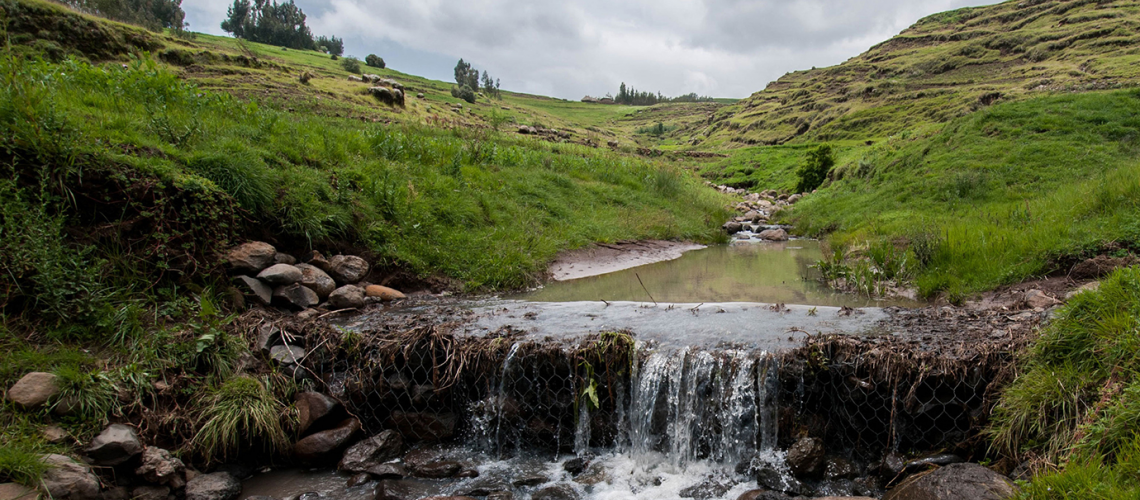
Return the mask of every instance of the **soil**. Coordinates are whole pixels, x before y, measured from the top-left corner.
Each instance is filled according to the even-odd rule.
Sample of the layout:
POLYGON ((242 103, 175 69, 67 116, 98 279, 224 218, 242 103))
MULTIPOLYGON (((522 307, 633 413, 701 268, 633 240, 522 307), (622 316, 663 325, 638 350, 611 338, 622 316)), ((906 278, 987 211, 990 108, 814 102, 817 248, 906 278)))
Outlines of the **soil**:
POLYGON ((604 274, 648 264, 676 259, 687 251, 705 248, 706 246, 689 242, 682 242, 654 240, 620 242, 613 244, 597 244, 581 249, 564 252, 549 266, 549 273, 556 282, 604 274))

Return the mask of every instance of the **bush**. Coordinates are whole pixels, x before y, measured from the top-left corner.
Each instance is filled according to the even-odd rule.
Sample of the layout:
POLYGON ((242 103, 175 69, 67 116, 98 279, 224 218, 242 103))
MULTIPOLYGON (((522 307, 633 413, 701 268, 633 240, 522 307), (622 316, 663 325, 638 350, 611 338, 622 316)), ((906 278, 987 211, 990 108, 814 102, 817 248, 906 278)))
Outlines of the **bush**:
POLYGON ((341 60, 341 66, 347 71, 351 73, 357 74, 361 74, 361 69, 360 60, 354 57, 348 57, 341 60))
POLYGON ((835 163, 834 153, 829 145, 824 144, 819 146, 810 152, 808 154, 807 162, 796 171, 799 180, 796 187, 796 191, 800 193, 809 192, 819 187, 824 181, 835 163))
POLYGON ((374 54, 369 54, 365 59, 365 64, 370 67, 374 67, 382 69, 386 67, 384 60, 380 57, 374 54))
POLYGON ((472 88, 466 85, 461 86, 453 86, 451 90, 451 95, 454 97, 459 98, 469 103, 475 103, 476 99, 475 93, 472 88))

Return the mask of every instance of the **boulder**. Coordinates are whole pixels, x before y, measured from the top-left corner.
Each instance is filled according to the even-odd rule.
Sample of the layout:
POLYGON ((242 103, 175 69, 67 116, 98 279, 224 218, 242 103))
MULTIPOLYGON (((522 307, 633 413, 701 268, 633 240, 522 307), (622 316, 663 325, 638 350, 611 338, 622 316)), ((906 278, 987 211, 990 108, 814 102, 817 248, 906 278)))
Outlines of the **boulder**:
POLYGON ((359 308, 364 306, 365 302, 365 290, 359 286, 351 285, 346 285, 336 289, 329 295, 328 300, 329 307, 333 309, 338 309, 359 308))
POLYGON ((369 473, 362 472, 354 475, 350 477, 346 483, 346 487, 351 488, 370 482, 374 479, 372 477, 369 473))
POLYGON ((1060 303, 1061 302, 1039 290, 1033 289, 1026 292, 1023 299, 1026 304, 1027 305, 1032 308, 1039 308, 1044 309, 1060 303))
POLYGON ((784 241, 788 240, 788 234, 784 229, 780 228, 781 229, 768 229, 763 231, 759 233, 759 237, 762 239, 774 241, 784 241))
POLYGON ((36 409, 43 406, 50 399, 59 393, 56 375, 44 372, 31 372, 26 374, 10 387, 6 395, 7 399, 16 405, 25 409, 36 409))
POLYGON ((295 283, 290 285, 281 286, 275 289, 273 293, 273 303, 279 306, 295 310, 302 310, 318 304, 320 299, 314 291, 300 284, 295 283))
POLYGON ((387 301, 406 298, 405 294, 397 290, 387 287, 379 285, 370 285, 365 288, 366 297, 377 297, 384 301, 387 301))
POLYGON ((274 262, 277 264, 284 264, 293 265, 297 264, 297 259, 291 255, 279 252, 275 254, 274 262))
POLYGON ((568 484, 562 483, 543 488, 535 492, 531 496, 531 500, 578 500, 580 497, 576 490, 568 484))
POLYGON ((298 264, 294 266, 301 270, 302 276, 300 283, 304 286, 314 291, 320 300, 325 300, 336 288, 336 283, 327 273, 316 266, 309 264, 298 264))
POLYGON ((60 500, 94 500, 99 497, 100 485, 98 478, 92 473, 88 467, 64 455, 53 454, 44 456, 44 462, 48 468, 42 475, 41 484, 52 498, 60 500))
POLYGON ((169 486, 175 489, 181 489, 185 484, 185 465, 179 458, 172 456, 170 452, 161 448, 150 446, 143 450, 139 465, 134 472, 149 482, 169 486))
POLYGON ((589 459, 585 457, 578 457, 567 460, 563 464, 563 470, 564 470, 572 475, 577 476, 583 472, 589 464, 589 459))
POLYGON ((241 484, 238 479, 226 472, 214 472, 216 473, 198 475, 188 481, 185 487, 185 500, 231 500, 239 496, 242 489, 241 484))
POLYGON ((252 297, 258 304, 266 306, 271 304, 273 296, 273 289, 260 280, 249 276, 241 275, 234 278, 234 283, 237 289, 244 295, 248 297, 252 297))
POLYGON ((405 466, 397 463, 385 463, 372 465, 367 468, 366 472, 376 479, 383 480, 399 480, 408 477, 409 474, 405 466))
POLYGON ((798 194, 793 194, 787 198, 787 203, 792 204, 796 203, 798 201, 802 198, 802 195, 798 194))
POLYGON ((338 465, 338 470, 350 472, 364 472, 375 466, 401 456, 404 451, 404 441, 400 434, 392 430, 385 430, 378 434, 352 445, 345 453, 338 465))
POLYGON ((165 486, 142 485, 136 487, 132 490, 129 498, 132 500, 167 500, 170 496, 170 488, 165 486))
POLYGON ((833 457, 827 459, 824 464, 824 472, 823 474, 825 479, 852 479, 859 475, 859 469, 850 461, 840 457, 833 457))
POLYGON ((924 473, 911 476, 887 493, 882 500, 944 500, 959 499, 982 500, 999 500, 1008 498, 1018 493, 1019 489, 1010 479, 980 465, 972 463, 955 463, 924 473))
POLYGON ((277 345, 270 348, 270 358, 275 361, 282 364, 296 364, 305 357, 306 351, 302 348, 298 346, 284 345, 277 345))
POLYGON ((358 256, 344 255, 338 255, 333 257, 329 261, 330 268, 328 271, 329 275, 339 284, 354 284, 362 280, 368 273, 370 268, 368 262, 358 256))
POLYGON ((289 264, 275 264, 259 272, 257 278, 272 286, 279 286, 288 285, 300 282, 302 278, 302 274, 301 270, 294 266, 289 264))
POLYGON ((712 478, 708 478, 703 481, 695 485, 684 488, 678 493, 681 498, 692 498, 698 500, 708 500, 721 498, 731 489, 732 485, 712 478))
POLYGON ((275 248, 270 244, 263 242, 248 242, 231 249, 228 253, 226 259, 232 269, 243 272, 257 273, 273 264, 277 253, 275 248))
POLYGON ((142 453, 143 446, 135 430, 131 427, 121 424, 112 424, 104 429, 84 450, 85 454, 92 459, 94 465, 113 466, 119 465, 142 453))
POLYGON ((327 273, 331 268, 329 260, 318 251, 313 251, 305 262, 327 273))
POLYGON ((444 440, 454 435, 458 417, 452 413, 441 414, 422 412, 415 413, 396 411, 391 414, 388 423, 389 427, 395 428, 402 434, 418 441, 434 442, 444 440))
POLYGON ((789 500, 792 498, 785 494, 768 490, 760 489, 755 489, 744 492, 739 497, 738 495, 737 500, 789 500))
POLYGON ((936 454, 911 461, 906 463, 904 467, 905 474, 909 475, 923 471, 936 466, 943 466, 951 464, 965 462, 962 458, 953 454, 936 454))
POLYGON ((797 476, 812 474, 818 470, 823 461, 825 451, 822 440, 818 438, 806 437, 801 438, 788 449, 786 459, 787 464, 793 473, 797 476))
POLYGON ((724 224, 723 227, 729 235, 735 234, 739 232, 743 229, 743 224, 740 222, 732 221, 724 224))
POLYGON ((792 477, 789 477, 769 467, 762 467, 755 471, 754 475, 758 485, 769 490, 786 493, 794 495, 801 495, 807 492, 807 488, 798 480, 792 477))
POLYGON ((16 483, 0 483, 0 500, 37 500, 39 495, 36 491, 16 483))
MULTIPOLYGON (((459 473, 462 467, 459 463, 452 461, 436 461, 414 468, 413 475, 417 477, 439 479, 452 477, 459 473)), ((541 483, 529 484, 527 486, 533 486, 541 483)), ((544 477, 542 482, 546 482, 544 477)))
POLYGON ((297 430, 301 436, 311 431, 315 432, 325 430, 337 423, 342 421, 345 413, 344 409, 340 402, 333 398, 317 392, 308 391, 296 393, 295 398, 295 406, 298 411, 299 424, 297 430))
POLYGON ((344 420, 336 427, 332 429, 318 432, 310 435, 298 441, 294 446, 294 453, 297 459, 306 464, 315 464, 327 461, 335 456, 338 451, 342 450, 361 429, 360 421, 355 418, 349 418, 344 420))

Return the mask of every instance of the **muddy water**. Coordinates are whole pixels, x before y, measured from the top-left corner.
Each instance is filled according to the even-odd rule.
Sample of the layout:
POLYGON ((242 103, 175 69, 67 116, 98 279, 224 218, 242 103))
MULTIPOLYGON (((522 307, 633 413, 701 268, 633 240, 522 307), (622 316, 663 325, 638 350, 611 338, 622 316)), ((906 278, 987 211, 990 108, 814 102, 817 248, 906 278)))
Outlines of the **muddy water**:
POLYGON ((539 302, 608 301, 631 301, 667 303, 703 303, 746 302, 858 307, 917 306, 921 304, 903 299, 875 300, 851 294, 837 293, 823 286, 818 280, 818 271, 810 267, 823 257, 819 242, 814 240, 794 240, 786 242, 759 242, 752 240, 691 251, 674 260, 646 265, 603 275, 552 283, 535 291, 512 297, 521 300, 539 302))

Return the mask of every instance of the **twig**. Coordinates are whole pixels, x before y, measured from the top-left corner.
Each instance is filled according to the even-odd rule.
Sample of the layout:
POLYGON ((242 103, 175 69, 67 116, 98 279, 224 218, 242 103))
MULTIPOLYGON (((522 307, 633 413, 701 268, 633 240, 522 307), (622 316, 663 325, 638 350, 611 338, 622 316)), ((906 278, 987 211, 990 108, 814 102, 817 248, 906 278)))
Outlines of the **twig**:
POLYGON ((656 307, 657 303, 648 290, 645 286, 640 277, 636 272, 635 274, 635 278, 636 276, 638 280, 642 287, 646 292, 649 297, 656 307))

